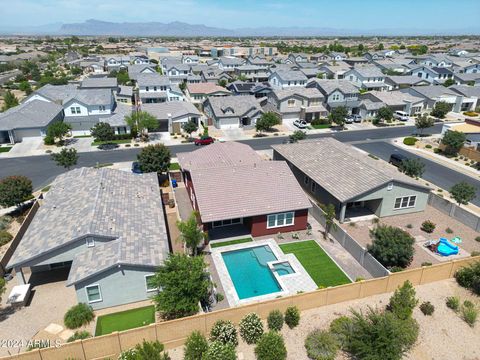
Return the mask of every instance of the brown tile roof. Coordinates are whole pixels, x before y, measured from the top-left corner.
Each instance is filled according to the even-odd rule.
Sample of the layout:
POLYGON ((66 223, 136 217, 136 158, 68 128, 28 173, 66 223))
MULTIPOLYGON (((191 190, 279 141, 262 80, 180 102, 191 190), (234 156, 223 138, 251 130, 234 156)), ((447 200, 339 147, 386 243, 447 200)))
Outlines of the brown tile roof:
POLYGON ((221 86, 218 85, 214 83, 207 82, 205 83, 191 83, 187 84, 187 88, 190 94, 209 94, 219 92, 223 92, 227 94, 231 92, 230 91, 221 86))

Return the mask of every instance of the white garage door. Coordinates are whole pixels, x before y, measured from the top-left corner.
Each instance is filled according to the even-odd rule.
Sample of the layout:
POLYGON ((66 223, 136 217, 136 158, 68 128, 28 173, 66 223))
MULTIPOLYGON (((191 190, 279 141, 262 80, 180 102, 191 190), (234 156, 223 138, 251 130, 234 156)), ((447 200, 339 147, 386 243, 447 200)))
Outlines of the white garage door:
POLYGON ((286 114, 282 115, 282 119, 285 120, 289 121, 291 121, 289 122, 294 121, 299 119, 298 113, 295 113, 291 114, 286 114))
POLYGON ((239 128, 239 122, 238 118, 235 118, 231 119, 222 119, 218 122, 220 122, 220 128, 223 129, 232 129, 239 128))

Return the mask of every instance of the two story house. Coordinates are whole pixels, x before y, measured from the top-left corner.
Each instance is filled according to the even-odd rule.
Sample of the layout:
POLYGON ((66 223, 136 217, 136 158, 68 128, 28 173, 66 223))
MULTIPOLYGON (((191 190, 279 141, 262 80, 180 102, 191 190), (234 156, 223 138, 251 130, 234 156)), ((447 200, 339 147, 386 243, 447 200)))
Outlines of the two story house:
POLYGON ((345 72, 344 78, 351 82, 355 85, 363 89, 370 90, 386 90, 389 88, 385 83, 385 76, 381 70, 378 67, 370 65, 366 65, 353 68, 345 72))
POLYGON ((293 121, 298 120, 303 120, 310 122, 315 119, 325 118, 328 114, 327 111, 323 105, 324 98, 321 92, 316 88, 304 88, 296 87, 298 88, 278 89, 274 90, 267 96, 268 102, 275 110, 281 116, 282 120, 289 120, 293 121))
POLYGON ((270 75, 268 79, 269 84, 275 89, 282 89, 292 87, 304 87, 306 84, 308 79, 301 71, 287 70, 274 70, 270 75))
POLYGON ((245 96, 234 96, 208 97, 203 104, 204 112, 209 120, 209 125, 211 124, 220 129, 251 128, 255 126, 256 122, 262 115, 263 111, 257 99, 251 95, 245 96))
POLYGON ((311 79, 307 84, 307 88, 317 88, 323 96, 326 107, 329 111, 336 107, 343 106, 347 108, 350 112, 359 105, 358 97, 359 95, 359 88, 346 80, 335 80, 315 79, 311 79))
POLYGON ((155 103, 171 101, 184 101, 184 95, 177 85, 171 84, 169 77, 164 75, 157 74, 142 74, 137 77, 137 86, 141 103, 155 103))

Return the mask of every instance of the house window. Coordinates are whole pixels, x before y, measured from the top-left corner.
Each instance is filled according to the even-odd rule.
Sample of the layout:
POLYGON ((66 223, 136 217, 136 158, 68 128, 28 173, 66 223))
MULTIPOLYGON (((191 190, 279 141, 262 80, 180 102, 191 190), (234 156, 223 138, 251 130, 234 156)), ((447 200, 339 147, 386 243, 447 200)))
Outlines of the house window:
POLYGON ((288 213, 283 213, 271 214, 267 216, 267 228, 272 228, 289 226, 294 224, 294 212, 286 212, 288 213))
POLYGON ((313 180, 311 183, 311 190, 314 194, 316 190, 316 184, 313 180))
POLYGON ((288 107, 294 107, 295 105, 295 99, 289 99, 287 105, 288 103, 288 107))
POLYGON ((304 182, 307 186, 308 185, 310 181, 310 178, 309 177, 305 175, 304 182))
POLYGON ((149 91, 149 87, 147 85, 146 89, 147 93, 149 91))
POLYGON ((95 245, 95 240, 92 238, 87 238, 86 241, 86 246, 89 247, 94 247, 95 245))
POLYGON ((100 112, 101 111, 105 111, 105 106, 101 105, 99 107, 100 112))
POLYGON ((149 274, 151 275, 145 275, 145 279, 146 291, 149 292, 155 291, 158 290, 158 289, 155 282, 155 275, 153 274, 149 274))
POLYGON ((99 285, 97 284, 89 286, 88 286, 84 289, 86 289, 87 298, 89 303, 94 303, 103 301, 102 300, 102 298, 99 285))
POLYGON ((80 114, 81 112, 81 111, 80 107, 71 107, 70 109, 72 114, 80 114))
POLYGON ((415 207, 416 200, 416 196, 408 196, 404 197, 400 197, 395 199, 394 209, 396 210, 398 209, 402 209, 415 207))

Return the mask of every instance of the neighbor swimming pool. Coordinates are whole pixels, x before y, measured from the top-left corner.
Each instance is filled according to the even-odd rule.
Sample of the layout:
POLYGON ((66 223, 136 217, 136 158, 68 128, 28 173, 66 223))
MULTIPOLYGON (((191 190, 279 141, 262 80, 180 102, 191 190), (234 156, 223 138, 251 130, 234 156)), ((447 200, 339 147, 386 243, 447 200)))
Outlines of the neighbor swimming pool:
POLYGON ((222 256, 225 264, 238 296, 240 300, 258 296, 264 295, 281 291, 281 287, 275 278, 267 263, 273 261, 277 260, 269 245, 253 247, 238 250, 223 252, 222 256))

